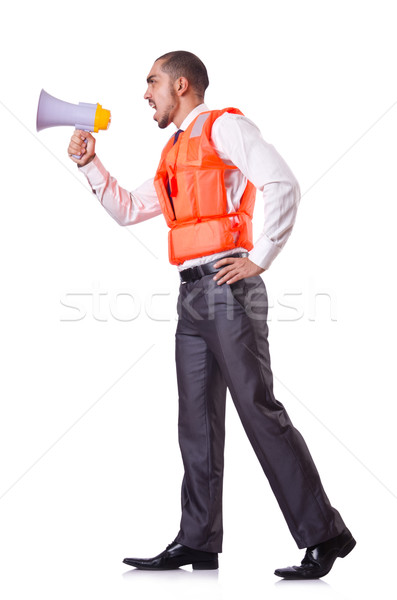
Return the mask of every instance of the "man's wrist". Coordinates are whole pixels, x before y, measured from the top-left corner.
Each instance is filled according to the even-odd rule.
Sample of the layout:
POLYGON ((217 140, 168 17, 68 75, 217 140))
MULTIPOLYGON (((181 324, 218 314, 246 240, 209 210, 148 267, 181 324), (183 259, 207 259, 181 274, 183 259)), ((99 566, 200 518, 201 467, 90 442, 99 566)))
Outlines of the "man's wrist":
POLYGON ((77 164, 78 168, 83 167, 87 165, 96 157, 96 153, 83 165, 78 165, 77 164))

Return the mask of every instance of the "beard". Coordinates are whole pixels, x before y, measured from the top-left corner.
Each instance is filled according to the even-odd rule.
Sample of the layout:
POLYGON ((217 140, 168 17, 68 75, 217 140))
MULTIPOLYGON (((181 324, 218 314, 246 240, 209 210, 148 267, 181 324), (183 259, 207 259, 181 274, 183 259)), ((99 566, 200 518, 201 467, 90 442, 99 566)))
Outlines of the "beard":
POLYGON ((158 127, 162 129, 166 128, 171 122, 170 117, 172 111, 174 107, 174 105, 168 105, 163 114, 159 117, 158 121, 158 127))
MULTIPOLYGON (((171 122, 171 114, 173 110, 175 107, 175 102, 168 104, 162 115, 158 120, 158 127, 162 129, 166 128, 171 122)), ((172 86, 170 83, 169 92, 173 101, 175 100, 176 96, 176 94, 172 86)))

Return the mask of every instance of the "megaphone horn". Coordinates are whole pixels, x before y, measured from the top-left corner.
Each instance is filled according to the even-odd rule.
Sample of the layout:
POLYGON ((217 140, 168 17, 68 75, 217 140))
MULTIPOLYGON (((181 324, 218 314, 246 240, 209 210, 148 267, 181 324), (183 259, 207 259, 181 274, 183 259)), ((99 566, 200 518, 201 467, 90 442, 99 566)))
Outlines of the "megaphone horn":
POLYGON ((86 131, 95 132, 108 129, 111 121, 111 114, 109 110, 103 109, 100 104, 92 104, 80 102, 79 104, 74 104, 66 102, 52 96, 42 89, 39 99, 36 123, 36 130, 40 131, 46 128, 71 125, 78 129, 86 131))

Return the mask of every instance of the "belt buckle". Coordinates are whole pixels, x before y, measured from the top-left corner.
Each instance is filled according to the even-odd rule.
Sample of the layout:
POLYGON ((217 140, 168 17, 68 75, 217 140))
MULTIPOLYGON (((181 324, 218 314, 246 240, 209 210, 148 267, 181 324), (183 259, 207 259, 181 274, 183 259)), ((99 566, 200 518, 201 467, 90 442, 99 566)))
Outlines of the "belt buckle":
POLYGON ((198 275, 197 279, 201 279, 206 273, 205 272, 201 265, 199 265, 196 267, 198 275))

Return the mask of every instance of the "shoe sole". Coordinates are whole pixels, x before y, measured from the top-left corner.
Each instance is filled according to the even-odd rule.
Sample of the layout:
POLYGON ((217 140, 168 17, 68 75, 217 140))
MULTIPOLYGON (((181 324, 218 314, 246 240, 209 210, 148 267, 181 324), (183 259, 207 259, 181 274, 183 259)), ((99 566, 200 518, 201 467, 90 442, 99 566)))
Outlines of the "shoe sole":
POLYGON ((139 570, 157 571, 161 571, 174 570, 181 568, 180 567, 192 565, 193 570, 215 570, 219 568, 218 559, 215 559, 210 561, 204 561, 191 563, 187 563, 179 565, 166 566, 158 567, 153 567, 136 564, 132 562, 127 562, 126 560, 122 561, 129 566, 134 567, 139 570))
POLYGON ((213 559, 215 560, 192 563, 192 566, 193 570, 214 570, 218 569, 218 559, 213 559))

